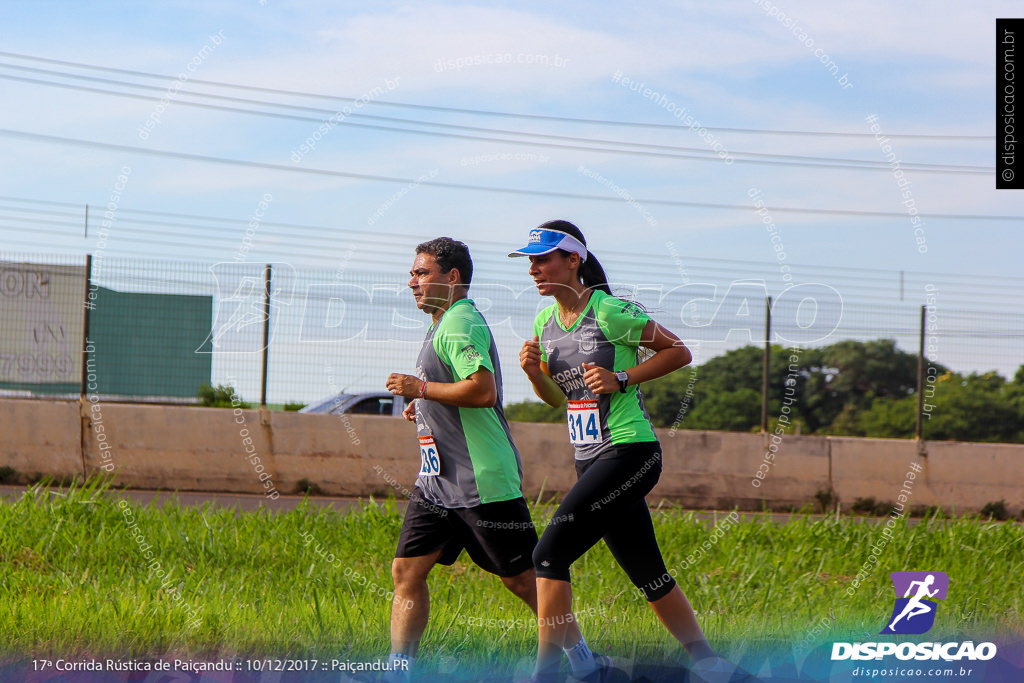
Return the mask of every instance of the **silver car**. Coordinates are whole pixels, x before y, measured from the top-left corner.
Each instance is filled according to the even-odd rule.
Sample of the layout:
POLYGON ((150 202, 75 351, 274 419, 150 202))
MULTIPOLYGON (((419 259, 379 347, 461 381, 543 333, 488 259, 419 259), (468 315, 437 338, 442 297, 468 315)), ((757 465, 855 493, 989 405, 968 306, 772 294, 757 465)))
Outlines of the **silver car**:
POLYGON ((354 394, 342 393, 308 405, 297 412, 303 413, 326 414, 356 414, 383 415, 401 417, 406 404, 409 399, 394 396, 387 391, 354 394))

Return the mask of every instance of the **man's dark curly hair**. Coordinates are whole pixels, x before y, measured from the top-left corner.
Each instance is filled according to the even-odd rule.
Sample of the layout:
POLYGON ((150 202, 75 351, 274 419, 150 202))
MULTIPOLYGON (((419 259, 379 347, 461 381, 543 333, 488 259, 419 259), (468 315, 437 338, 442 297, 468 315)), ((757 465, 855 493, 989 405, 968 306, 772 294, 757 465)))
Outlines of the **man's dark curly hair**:
POLYGON ((415 252, 419 254, 424 253, 433 255, 442 273, 447 273, 453 268, 457 268, 460 276, 459 284, 468 287, 471 281, 473 267, 468 248, 466 244, 448 237, 440 237, 417 245, 415 252))

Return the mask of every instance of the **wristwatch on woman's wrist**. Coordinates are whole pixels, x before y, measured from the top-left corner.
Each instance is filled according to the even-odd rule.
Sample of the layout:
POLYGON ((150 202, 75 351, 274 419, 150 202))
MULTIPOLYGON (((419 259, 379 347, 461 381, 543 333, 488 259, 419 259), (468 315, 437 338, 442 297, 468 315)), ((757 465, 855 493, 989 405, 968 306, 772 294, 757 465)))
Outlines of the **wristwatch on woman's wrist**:
POLYGON ((619 383, 620 387, 619 391, 624 394, 627 388, 629 379, 628 374, 624 371, 619 371, 614 374, 619 383))

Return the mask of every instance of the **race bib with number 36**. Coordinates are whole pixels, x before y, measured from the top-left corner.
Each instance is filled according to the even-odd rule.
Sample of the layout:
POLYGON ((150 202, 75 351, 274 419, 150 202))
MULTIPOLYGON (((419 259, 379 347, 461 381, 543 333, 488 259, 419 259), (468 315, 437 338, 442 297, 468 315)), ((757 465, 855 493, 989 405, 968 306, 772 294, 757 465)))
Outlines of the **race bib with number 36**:
POLYGON ((440 462, 433 436, 428 434, 427 436, 419 436, 421 467, 419 472, 419 476, 438 476, 440 472, 440 462))
POLYGON ((571 442, 575 445, 585 445, 601 443, 602 439, 598 405, 598 400, 584 400, 574 401, 570 400, 567 407, 568 427, 571 442))

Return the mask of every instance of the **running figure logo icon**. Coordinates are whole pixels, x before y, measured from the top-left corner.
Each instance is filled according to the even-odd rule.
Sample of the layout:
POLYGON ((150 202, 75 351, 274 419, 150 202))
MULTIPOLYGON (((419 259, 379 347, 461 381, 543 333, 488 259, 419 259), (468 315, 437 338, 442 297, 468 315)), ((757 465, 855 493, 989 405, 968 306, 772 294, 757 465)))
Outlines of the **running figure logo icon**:
POLYGON ((903 634, 907 635, 922 634, 928 631, 933 625, 937 606, 936 600, 945 600, 950 580, 945 573, 937 571, 931 572, 894 572, 890 574, 896 595, 895 604, 891 618, 880 634, 903 634))

